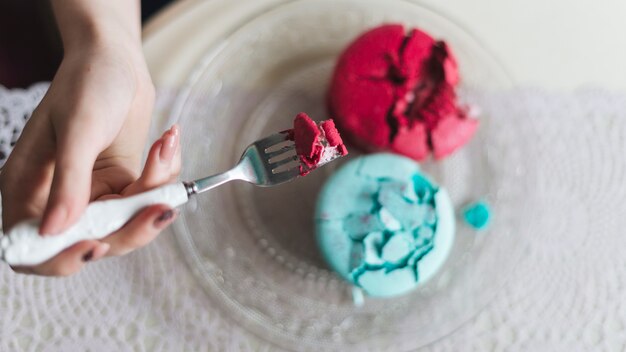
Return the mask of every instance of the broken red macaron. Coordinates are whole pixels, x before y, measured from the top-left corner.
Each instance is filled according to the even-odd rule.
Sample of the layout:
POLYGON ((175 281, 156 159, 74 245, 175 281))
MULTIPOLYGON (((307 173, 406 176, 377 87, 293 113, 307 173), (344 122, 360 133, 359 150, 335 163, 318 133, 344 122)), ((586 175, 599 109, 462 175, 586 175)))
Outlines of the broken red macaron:
POLYGON ((457 65, 454 57, 444 42, 435 40, 428 34, 418 29, 412 29, 407 33, 402 25, 390 24, 375 28, 363 34, 350 44, 340 57, 336 66, 329 91, 329 108, 332 116, 336 117, 337 125, 344 136, 357 146, 367 151, 392 151, 420 161, 426 159, 431 153, 437 160, 454 152, 470 140, 477 129, 478 121, 468 115, 468 108, 457 105, 455 88, 459 81, 457 65))
POLYGON ((305 175, 314 169, 337 158, 349 154, 338 132, 332 119, 326 120, 318 124, 314 121, 305 113, 299 113, 294 120, 294 128, 288 131, 288 139, 294 141, 296 153, 300 161, 300 174, 305 175))

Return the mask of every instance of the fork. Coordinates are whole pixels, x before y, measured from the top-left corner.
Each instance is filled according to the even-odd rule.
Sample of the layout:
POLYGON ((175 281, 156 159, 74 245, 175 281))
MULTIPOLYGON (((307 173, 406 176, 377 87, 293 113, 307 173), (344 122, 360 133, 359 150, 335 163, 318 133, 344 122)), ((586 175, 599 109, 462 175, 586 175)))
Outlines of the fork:
POLYGON ((178 182, 162 186, 130 197, 92 202, 77 222, 61 234, 42 236, 38 233, 39 219, 26 220, 16 225, 0 239, 0 253, 4 261, 13 266, 30 266, 42 263, 79 241, 93 239, 100 239, 119 229, 144 207, 155 204, 165 204, 173 208, 184 204, 193 196, 234 180, 242 180, 263 187, 275 186, 293 180, 301 174, 301 167, 298 156, 294 153, 295 145, 293 141, 288 140, 288 133, 284 131, 256 141, 247 147, 236 166, 229 171, 189 182, 178 182))

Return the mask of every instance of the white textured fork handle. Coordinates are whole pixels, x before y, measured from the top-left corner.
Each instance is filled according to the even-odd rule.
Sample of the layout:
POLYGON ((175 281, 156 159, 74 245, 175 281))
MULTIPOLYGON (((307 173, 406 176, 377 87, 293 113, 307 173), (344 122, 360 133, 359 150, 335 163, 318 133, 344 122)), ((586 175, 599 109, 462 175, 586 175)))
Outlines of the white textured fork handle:
POLYGON ((39 220, 28 220, 20 223, 13 227, 0 241, 4 260, 9 264, 15 266, 30 266, 42 263, 79 241, 93 239, 100 239, 119 229, 144 207, 156 204, 164 204, 172 207, 176 207, 187 202, 188 196, 184 183, 169 184, 131 197, 93 202, 88 207, 78 222, 61 234, 42 236, 38 234, 39 220))

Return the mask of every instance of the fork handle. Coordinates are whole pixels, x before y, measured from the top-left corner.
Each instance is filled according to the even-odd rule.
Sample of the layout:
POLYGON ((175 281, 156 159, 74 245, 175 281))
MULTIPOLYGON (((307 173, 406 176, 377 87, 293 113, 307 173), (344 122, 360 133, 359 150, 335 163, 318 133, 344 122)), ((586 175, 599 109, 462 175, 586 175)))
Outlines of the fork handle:
POLYGON ((121 228, 125 224, 139 211, 147 206, 155 204, 164 204, 174 208, 187 202, 188 198, 187 190, 183 182, 179 182, 159 187, 155 189, 126 198, 98 201, 90 203, 79 220, 65 231, 59 234, 41 236, 38 232, 40 221, 36 219, 27 220, 17 224, 0 240, 0 246, 3 259, 12 266, 30 266, 40 264, 53 257, 65 249, 82 240, 101 239, 121 228))

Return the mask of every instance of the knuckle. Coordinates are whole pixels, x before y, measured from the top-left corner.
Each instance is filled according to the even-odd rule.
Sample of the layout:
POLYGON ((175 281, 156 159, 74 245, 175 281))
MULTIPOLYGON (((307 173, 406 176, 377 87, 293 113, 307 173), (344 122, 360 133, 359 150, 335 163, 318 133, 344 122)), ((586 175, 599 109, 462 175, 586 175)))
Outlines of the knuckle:
POLYGON ((50 276, 68 277, 74 274, 78 271, 80 267, 63 262, 59 262, 61 263, 56 263, 47 267, 39 268, 36 272, 43 275, 50 276))
POLYGON ((74 274, 78 271, 77 269, 67 265, 63 265, 53 269, 52 274, 55 276, 64 277, 68 277, 74 274))
POLYGON ((145 231, 130 233, 122 237, 120 243, 123 250, 127 252, 135 250, 140 248, 146 245, 149 241, 152 236, 148 231, 144 230, 145 231))
POLYGON ((143 88, 147 97, 150 101, 154 101, 156 94, 156 90, 155 86, 151 80, 149 78, 144 84, 144 88, 143 88))
POLYGON ((139 78, 137 85, 137 93, 143 103, 147 105, 151 105, 155 101, 156 91, 155 87, 152 81, 148 75, 147 77, 139 78))

